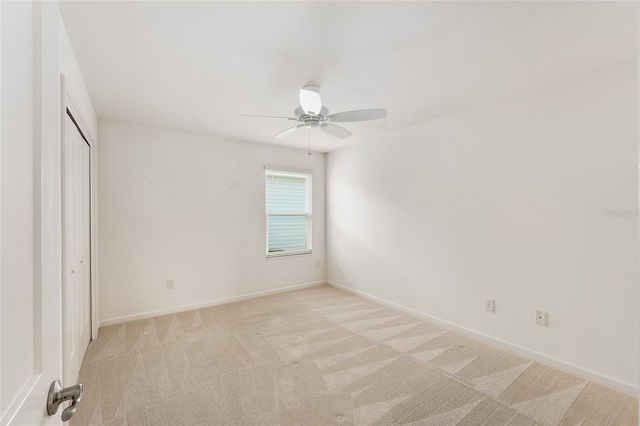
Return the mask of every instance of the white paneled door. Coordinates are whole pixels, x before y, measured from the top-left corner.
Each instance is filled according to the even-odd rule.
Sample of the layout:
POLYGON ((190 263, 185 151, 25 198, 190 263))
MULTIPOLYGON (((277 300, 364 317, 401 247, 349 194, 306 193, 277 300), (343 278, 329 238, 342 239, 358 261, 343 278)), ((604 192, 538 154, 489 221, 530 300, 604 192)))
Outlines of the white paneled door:
POLYGON ((91 334, 90 309, 91 297, 90 290, 91 286, 90 253, 90 147, 71 116, 67 114, 65 119, 64 156, 63 167, 64 171, 63 204, 64 225, 63 229, 64 261, 65 265, 63 291, 64 367, 65 383, 76 383, 84 355, 89 343, 91 334))
POLYGON ((62 378, 62 223, 61 110, 59 52, 58 42, 60 17, 57 2, 0 2, 0 315, 0 425, 61 425, 61 415, 69 401, 60 406, 55 415, 48 415, 47 400, 52 383, 62 378))

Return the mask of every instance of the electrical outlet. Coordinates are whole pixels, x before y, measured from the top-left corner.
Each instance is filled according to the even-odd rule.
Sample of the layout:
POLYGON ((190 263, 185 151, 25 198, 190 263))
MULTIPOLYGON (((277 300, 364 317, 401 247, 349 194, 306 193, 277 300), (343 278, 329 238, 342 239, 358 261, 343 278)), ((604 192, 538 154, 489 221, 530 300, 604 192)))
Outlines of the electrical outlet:
POLYGON ((166 281, 166 288, 169 289, 174 289, 174 281, 171 279, 166 281))
POLYGON ((485 307, 486 311, 493 312, 495 312, 495 300, 493 299, 485 299, 485 307))
POLYGON ((547 326, 547 312, 540 311, 536 311, 536 324, 543 326, 547 326))
POLYGON ((315 264, 315 268, 320 268, 320 261, 316 261, 315 264))

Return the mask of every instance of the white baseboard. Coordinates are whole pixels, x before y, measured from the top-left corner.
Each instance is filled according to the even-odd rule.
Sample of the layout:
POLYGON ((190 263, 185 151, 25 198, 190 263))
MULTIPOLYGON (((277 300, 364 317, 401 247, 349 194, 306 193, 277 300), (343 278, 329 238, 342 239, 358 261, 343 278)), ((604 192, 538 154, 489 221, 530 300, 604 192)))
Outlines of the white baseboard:
POLYGON ((526 357, 543 363, 615 389, 628 394, 634 397, 638 396, 639 388, 634 384, 575 364, 568 361, 563 360, 547 355, 526 347, 492 336, 483 333, 451 322, 389 301, 369 294, 328 280, 327 284, 339 289, 361 296, 365 298, 413 316, 442 326, 456 331, 467 336, 481 341, 513 352, 526 357))
POLYGON ((192 304, 173 307, 117 317, 105 319, 99 322, 99 327, 107 326, 136 320, 150 318, 158 316, 171 314, 223 304, 235 302, 275 294, 294 290, 327 284, 326 280, 300 284, 265 291, 250 293, 236 296, 218 299, 192 304))

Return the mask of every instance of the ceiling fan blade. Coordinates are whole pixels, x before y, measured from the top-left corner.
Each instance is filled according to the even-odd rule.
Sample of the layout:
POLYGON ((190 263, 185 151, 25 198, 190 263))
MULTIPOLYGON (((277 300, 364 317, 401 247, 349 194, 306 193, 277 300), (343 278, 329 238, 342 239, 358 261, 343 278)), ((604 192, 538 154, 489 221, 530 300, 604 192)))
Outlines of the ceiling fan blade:
POLYGON ((330 121, 341 122, 349 122, 366 121, 380 119, 384 118, 388 115, 386 109, 368 109, 366 110, 357 110, 338 113, 330 115, 327 117, 330 121))
POLYGON ((269 118, 284 119, 297 121, 297 118, 288 117, 276 116, 257 115, 241 114, 237 114, 237 116, 254 117, 269 118))
POLYGON ((320 91, 320 87, 311 85, 303 87, 300 91, 299 97, 300 101, 300 105, 304 111, 308 114, 316 115, 320 113, 322 108, 322 103, 319 91, 320 91))
POLYGON ((345 128, 333 124, 327 123, 323 123, 320 127, 324 132, 332 136, 344 139, 349 137, 353 134, 345 128))
POLYGON ((274 140, 276 138, 281 138, 288 135, 292 133, 297 129, 305 126, 302 124, 288 129, 274 136, 274 140))

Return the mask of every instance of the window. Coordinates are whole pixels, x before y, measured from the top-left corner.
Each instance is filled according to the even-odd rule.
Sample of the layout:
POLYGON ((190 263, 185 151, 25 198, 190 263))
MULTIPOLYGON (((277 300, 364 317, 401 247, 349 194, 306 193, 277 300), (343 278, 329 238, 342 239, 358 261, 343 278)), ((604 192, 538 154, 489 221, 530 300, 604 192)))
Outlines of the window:
POLYGON ((311 172, 278 170, 267 167, 265 172, 266 188, 266 199, 267 257, 271 257, 311 253, 312 247, 312 179, 311 172))

